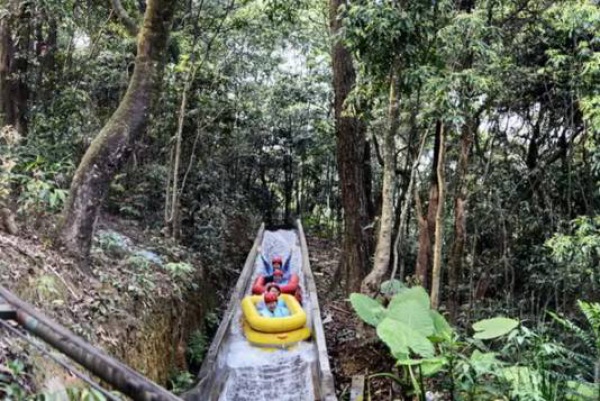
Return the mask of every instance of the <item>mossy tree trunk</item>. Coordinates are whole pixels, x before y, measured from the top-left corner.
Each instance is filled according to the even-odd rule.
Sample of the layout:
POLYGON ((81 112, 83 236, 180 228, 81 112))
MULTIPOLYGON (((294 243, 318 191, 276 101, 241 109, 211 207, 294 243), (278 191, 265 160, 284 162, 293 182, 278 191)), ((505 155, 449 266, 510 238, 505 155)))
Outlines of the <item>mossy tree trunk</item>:
POLYGON ((99 209, 108 191, 110 182, 123 165, 132 151, 132 147, 145 130, 149 115, 152 100, 158 87, 158 79, 161 72, 162 60, 167 41, 174 9, 177 2, 168 0, 148 0, 142 28, 139 33, 135 68, 127 91, 119 106, 87 150, 74 176, 59 231, 58 241, 60 245, 83 262, 87 262, 95 223, 99 209))

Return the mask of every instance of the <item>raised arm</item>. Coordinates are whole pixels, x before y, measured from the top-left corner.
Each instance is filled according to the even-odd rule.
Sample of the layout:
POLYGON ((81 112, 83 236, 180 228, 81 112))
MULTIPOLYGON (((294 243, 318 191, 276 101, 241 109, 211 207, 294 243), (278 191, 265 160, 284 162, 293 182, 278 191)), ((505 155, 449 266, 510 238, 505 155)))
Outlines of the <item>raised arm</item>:
POLYGON ((290 272, 291 259, 293 251, 294 250, 290 249, 290 252, 282 267, 282 271, 283 270, 285 274, 289 274, 290 272))
POLYGON ((267 259, 265 259, 264 255, 261 253, 260 255, 263 262, 266 275, 270 275, 269 276, 273 274, 272 267, 270 263, 267 259))

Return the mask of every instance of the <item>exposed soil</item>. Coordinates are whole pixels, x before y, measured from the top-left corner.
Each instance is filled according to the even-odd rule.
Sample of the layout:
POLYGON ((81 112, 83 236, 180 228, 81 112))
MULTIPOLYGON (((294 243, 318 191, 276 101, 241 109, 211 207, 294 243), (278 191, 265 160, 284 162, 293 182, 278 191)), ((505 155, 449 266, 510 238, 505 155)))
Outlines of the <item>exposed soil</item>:
MULTIPOLYGON (((373 338, 367 327, 366 336, 372 340, 366 340, 357 336, 357 329, 359 322, 347 298, 342 293, 338 284, 332 288, 332 280, 339 263, 341 250, 338 241, 310 236, 307 239, 311 266, 316 281, 331 367, 334 375, 337 395, 340 401, 349 399, 352 377, 356 375, 365 375, 365 377, 377 373, 393 371, 394 362, 384 344, 373 338)), ((365 381, 365 396, 369 396, 372 401, 383 400, 388 401, 396 399, 402 399, 394 390, 391 380, 383 378, 372 378, 365 381)))
MULTIPOLYGON (((238 258, 230 254, 227 259, 219 262, 219 272, 214 272, 212 266, 203 266, 200 262, 200 255, 163 237, 160 232, 147 230, 139 222, 104 216, 97 226, 98 230, 92 251, 92 277, 80 271, 72 260, 63 256, 51 247, 51 236, 39 231, 23 229, 16 237, 0 231, 0 283, 47 315, 80 336, 162 385, 168 386, 168 381, 174 374, 188 370, 186 354, 187 342, 193 331, 207 327, 207 317, 214 325, 216 308, 221 296, 219 290, 227 288, 227 276, 234 276, 238 258)), ((52 393, 76 382, 71 374, 49 360, 25 342, 0 328, 0 399, 7 385, 12 390, 18 387, 26 394, 52 393), (18 360, 17 368, 9 365, 18 360)), ((254 235, 247 230, 237 230, 236 244, 246 253, 254 235)), ((52 233, 53 221, 43 221, 47 233, 52 233)), ((51 352, 51 347, 41 344, 51 352)))

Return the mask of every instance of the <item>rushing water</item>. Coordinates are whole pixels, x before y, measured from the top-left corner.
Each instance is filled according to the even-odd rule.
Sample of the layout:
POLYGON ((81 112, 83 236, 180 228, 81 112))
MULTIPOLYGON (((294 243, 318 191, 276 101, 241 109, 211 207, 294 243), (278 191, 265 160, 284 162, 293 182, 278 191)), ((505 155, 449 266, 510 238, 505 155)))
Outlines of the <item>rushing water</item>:
MULTIPOLYGON (((302 342, 288 349, 268 349, 251 346, 245 339, 241 324, 243 318, 239 307, 232 321, 227 341, 220 356, 221 372, 228 375, 219 401, 269 401, 273 400, 290 401, 315 400, 312 371, 316 354, 313 343, 309 341, 302 342)), ((299 275, 302 288, 306 288, 302 268, 302 255, 296 231, 280 230, 278 231, 265 231, 261 249, 262 254, 270 261, 272 256, 279 255, 285 261, 291 252, 290 271, 299 275)), ((260 255, 256 258, 254 275, 245 293, 250 294, 253 280, 265 271, 260 255)), ((303 307, 308 314, 310 310, 308 303, 309 297, 305 295, 303 307)), ((308 316, 308 323, 312 318, 308 316)))

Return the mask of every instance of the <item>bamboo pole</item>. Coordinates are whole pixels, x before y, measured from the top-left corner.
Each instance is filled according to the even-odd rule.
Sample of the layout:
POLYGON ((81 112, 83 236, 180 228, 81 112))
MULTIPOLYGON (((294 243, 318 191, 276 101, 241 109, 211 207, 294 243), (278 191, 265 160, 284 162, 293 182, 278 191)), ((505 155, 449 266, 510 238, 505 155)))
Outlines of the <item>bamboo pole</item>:
POLYGON ((76 361, 101 379, 112 385, 119 391, 137 401, 182 401, 177 397, 152 381, 98 349, 92 346, 59 324, 46 317, 32 306, 19 298, 3 286, 0 286, 0 294, 6 302, 14 307, 16 312, 16 320, 27 330, 76 361))

